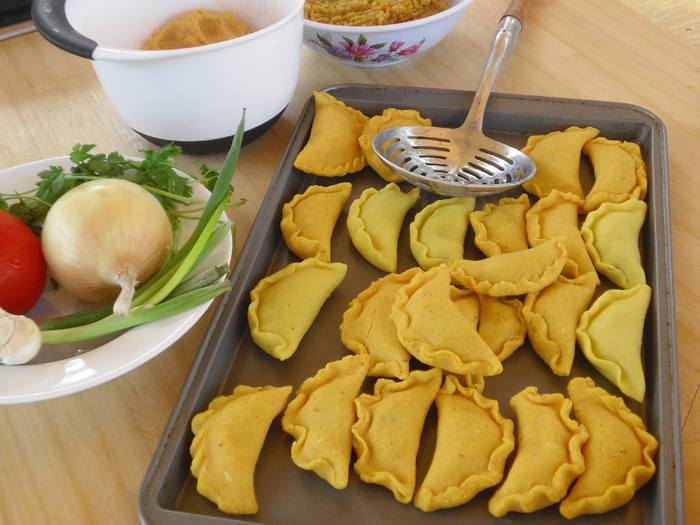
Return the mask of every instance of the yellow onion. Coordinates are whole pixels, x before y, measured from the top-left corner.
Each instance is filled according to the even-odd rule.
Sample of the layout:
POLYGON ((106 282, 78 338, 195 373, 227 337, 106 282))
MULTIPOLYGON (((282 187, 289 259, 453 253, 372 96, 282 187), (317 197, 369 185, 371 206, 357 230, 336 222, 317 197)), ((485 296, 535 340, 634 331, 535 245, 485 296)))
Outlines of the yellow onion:
POLYGON ((173 242, 171 225, 167 213, 157 199, 145 189, 137 184, 122 179, 99 179, 84 183, 70 190, 55 202, 47 214, 41 237, 43 251, 50 273, 59 285, 81 299, 92 302, 115 302, 114 313, 127 314, 135 288, 157 272, 161 267, 173 242))

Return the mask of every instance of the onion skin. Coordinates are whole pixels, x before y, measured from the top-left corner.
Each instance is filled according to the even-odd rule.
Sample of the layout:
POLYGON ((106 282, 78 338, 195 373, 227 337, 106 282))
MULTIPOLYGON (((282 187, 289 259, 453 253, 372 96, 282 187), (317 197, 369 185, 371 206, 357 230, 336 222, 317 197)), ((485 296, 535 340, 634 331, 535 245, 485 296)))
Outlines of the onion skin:
MULTIPOLYGON (((79 298, 87 301, 101 303, 113 301, 122 293, 122 282, 143 283, 160 269, 173 242, 171 225, 167 214, 157 199, 140 185, 121 179, 97 179, 77 186, 58 199, 47 214, 41 236, 43 253, 50 273, 58 284, 79 298)), ((124 293, 133 295, 133 289, 124 293)), ((126 307, 126 314, 130 301, 129 297, 126 307)))

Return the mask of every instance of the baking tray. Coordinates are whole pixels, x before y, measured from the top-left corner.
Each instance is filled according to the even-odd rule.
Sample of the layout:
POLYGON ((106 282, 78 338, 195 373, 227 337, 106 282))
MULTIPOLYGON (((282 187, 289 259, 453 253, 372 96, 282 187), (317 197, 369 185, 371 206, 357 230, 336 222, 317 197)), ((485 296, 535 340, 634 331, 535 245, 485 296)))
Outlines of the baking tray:
MULTIPOLYGON (((279 227, 282 205, 312 184, 333 185, 340 179, 311 176, 293 168, 294 158, 307 141, 315 110, 311 97, 303 109, 232 275, 233 291, 220 303, 145 476, 139 496, 139 511, 143 523, 175 525, 237 523, 287 524, 460 523, 567 523, 555 505, 529 515, 512 512, 502 519, 490 516, 486 503, 495 489, 486 490, 464 506, 428 513, 396 501, 388 488, 362 482, 350 466, 350 482, 345 490, 336 490, 312 472, 296 467, 290 457, 291 437, 282 431, 279 417, 273 422, 257 465, 255 485, 260 511, 254 516, 230 516, 219 511, 216 506, 196 492, 196 481, 189 472, 192 417, 219 395, 229 395, 236 385, 292 385, 295 389, 329 362, 350 354, 341 342, 338 328, 349 302, 372 281, 385 274, 365 261, 352 246, 344 224, 350 202, 369 186, 380 188, 387 183, 368 168, 339 180, 352 181, 354 190, 336 227, 332 241, 332 260, 348 263, 348 276, 327 302, 295 354, 287 361, 279 362, 254 345, 249 333, 246 314, 250 291, 260 279, 298 259, 286 249, 279 227)), ((618 103, 491 94, 484 122, 485 132, 497 139, 522 148, 530 134, 542 134, 576 125, 598 127, 601 136, 640 143, 649 174, 648 215, 640 240, 648 281, 654 292, 645 327, 643 355, 647 382, 646 403, 641 404, 625 399, 659 441, 656 475, 622 508, 603 514, 577 518, 576 523, 682 524, 683 508, 678 392, 673 307, 667 154, 665 128, 660 120, 642 108, 618 103)), ((472 92, 417 88, 349 84, 326 88, 333 96, 371 116, 387 107, 412 108, 432 118, 434 125, 454 127, 462 123, 473 98, 472 92)), ((541 393, 565 391, 570 377, 557 377, 526 343, 504 362, 504 373, 486 380, 484 395, 498 400, 503 415, 515 419, 507 401, 526 386, 536 385, 541 393)), ((416 265, 408 246, 408 227, 415 212, 438 197, 423 191, 418 203, 406 217, 400 243, 399 272, 416 265)), ((418 484, 430 463, 435 435, 435 408, 428 414, 418 459, 418 484)), ((577 352, 571 376, 588 375, 614 395, 621 395, 577 352)), ((581 168, 585 191, 592 185, 591 169, 583 158, 581 168)), ((468 234, 466 257, 479 257, 468 234)), ((487 200, 477 200, 478 210, 487 200)), ((370 391, 372 381, 368 378, 366 391, 370 391)), ((511 190, 510 197, 522 191, 511 190)))

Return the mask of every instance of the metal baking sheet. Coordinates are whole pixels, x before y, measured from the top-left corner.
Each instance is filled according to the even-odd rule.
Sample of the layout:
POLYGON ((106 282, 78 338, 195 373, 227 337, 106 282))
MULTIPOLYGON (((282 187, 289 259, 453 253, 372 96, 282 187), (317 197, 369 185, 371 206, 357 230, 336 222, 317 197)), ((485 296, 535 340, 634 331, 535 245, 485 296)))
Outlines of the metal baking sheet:
MULTIPOLYGON (((362 482, 350 466, 350 482, 345 490, 337 490, 311 472, 296 467, 290 459, 291 437, 282 431, 279 417, 273 422, 257 465, 254 482, 260 511, 254 516, 228 516, 196 492, 196 481, 190 473, 191 418, 217 396, 231 393, 235 385, 299 385, 328 363, 349 354, 338 335, 343 312, 354 297, 384 273, 367 263, 352 246, 344 224, 350 202, 369 186, 383 187, 386 183, 369 168, 339 180, 352 181, 354 190, 336 227, 332 241, 332 260, 348 263, 348 277, 332 295, 292 358, 281 363, 255 346, 249 334, 246 315, 250 291, 260 279, 298 259, 286 249, 279 227, 282 205, 312 184, 333 185, 340 179, 311 176, 292 168, 294 159, 307 140, 314 113, 313 99, 308 99, 233 272, 234 291, 221 302, 145 476, 139 498, 139 513, 144 523, 169 525, 239 523, 283 524, 492 523, 566 523, 555 505, 531 514, 510 513, 500 520, 489 515, 486 504, 495 489, 487 489, 463 507, 427 513, 396 501, 388 488, 362 482)), ((662 122, 642 108, 616 103, 492 94, 483 126, 488 135, 521 148, 530 134, 542 134, 576 125, 598 127, 601 136, 640 143, 649 172, 648 215, 640 240, 648 280, 654 291, 645 329, 643 352, 648 394, 644 405, 625 399, 659 441, 656 475, 624 507, 604 514, 579 517, 576 523, 682 524, 683 510, 678 393, 674 327, 666 135, 662 122)), ((326 89, 335 97, 371 116, 388 107, 413 108, 432 118, 434 125, 454 127, 462 123, 474 95, 470 92, 386 86, 344 85, 326 89)), ((516 419, 507 401, 525 386, 536 385, 541 393, 565 391, 570 377, 557 377, 526 343, 504 362, 504 373, 486 380, 484 395, 498 400, 504 416, 516 419)), ((408 227, 414 213, 437 197, 422 190, 420 200, 406 218, 400 240, 399 272, 416 265, 408 246, 408 227)), ((417 464, 419 484, 432 458, 436 415, 433 407, 426 422, 417 464)), ((578 352, 571 376, 589 376, 614 395, 621 395, 578 352)), ((581 168, 585 191, 592 185, 591 171, 584 158, 581 168)), ((468 234, 465 257, 479 257, 468 234)), ((477 210, 487 201, 480 197, 477 210)))

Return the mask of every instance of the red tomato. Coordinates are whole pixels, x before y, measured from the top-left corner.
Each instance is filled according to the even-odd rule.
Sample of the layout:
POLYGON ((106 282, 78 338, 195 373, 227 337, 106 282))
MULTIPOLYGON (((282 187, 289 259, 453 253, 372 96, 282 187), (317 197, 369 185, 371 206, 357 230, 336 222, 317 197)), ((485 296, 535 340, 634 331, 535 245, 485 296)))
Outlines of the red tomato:
POLYGON ((19 315, 26 314, 34 305, 42 294, 46 279, 46 264, 41 249, 41 243, 39 237, 26 225, 19 219, 7 211, 0 210, 0 307, 12 314, 19 315))

